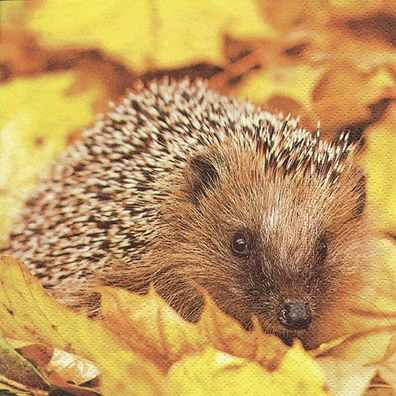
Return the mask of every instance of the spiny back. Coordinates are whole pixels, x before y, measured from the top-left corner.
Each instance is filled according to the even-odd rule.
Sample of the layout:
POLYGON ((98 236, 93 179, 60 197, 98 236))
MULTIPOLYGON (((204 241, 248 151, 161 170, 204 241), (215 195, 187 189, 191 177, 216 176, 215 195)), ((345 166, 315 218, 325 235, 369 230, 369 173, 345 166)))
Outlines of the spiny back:
POLYGON ((232 145, 236 153, 246 150, 256 152, 264 159, 263 170, 275 178, 292 178, 297 184, 313 175, 325 185, 336 183, 354 148, 343 135, 337 142, 329 143, 320 140, 318 133, 312 134, 300 128, 296 120, 283 118, 261 110, 246 102, 221 96, 208 89, 204 82, 193 82, 186 81, 153 83, 127 95, 120 104, 112 106, 112 111, 92 128, 84 132, 82 139, 71 146, 60 158, 29 201, 11 233, 5 250, 26 261, 45 286, 54 288, 75 283, 83 283, 107 263, 110 256, 132 265, 153 245, 161 226, 159 216, 162 204, 172 198, 172 193, 179 184, 189 158, 202 151, 227 150, 227 145, 232 145))

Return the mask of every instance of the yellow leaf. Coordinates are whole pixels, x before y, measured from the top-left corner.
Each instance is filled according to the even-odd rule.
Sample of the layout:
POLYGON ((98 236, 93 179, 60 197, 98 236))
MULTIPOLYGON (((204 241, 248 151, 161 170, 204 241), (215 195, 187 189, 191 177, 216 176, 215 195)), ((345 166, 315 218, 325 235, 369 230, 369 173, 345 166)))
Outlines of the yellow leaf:
POLYGON ((0 261, 0 316, 2 320, 0 324, 0 330, 7 336, 55 346, 60 349, 85 357, 97 363, 103 376, 103 387, 105 395, 120 394, 125 395, 136 394, 137 390, 143 394, 156 394, 162 390, 160 371, 150 362, 140 357, 130 350, 98 321, 91 320, 64 307, 53 298, 47 294, 38 282, 20 262, 4 255, 0 261), (117 393, 120 389, 124 393, 117 393))
POLYGON ((77 79, 75 73, 68 72, 60 74, 13 81, 3 86, 0 91, 0 166, 0 235, 4 232, 12 217, 17 213, 21 206, 22 201, 33 188, 37 177, 45 172, 53 161, 55 155, 65 147, 67 134, 78 128, 86 127, 94 118, 94 114, 91 109, 91 105, 101 93, 99 87, 94 87, 84 92, 72 93, 77 79))
POLYGON ((91 0, 82 2, 78 0, 60 1, 47 0, 41 3, 28 18, 27 27, 39 35, 39 44, 47 49, 56 48, 98 48, 137 70, 141 71, 151 68, 172 68, 196 62, 204 62, 223 63, 223 37, 227 34, 242 36, 268 36, 272 31, 258 15, 255 1, 233 2, 224 3, 214 0, 205 0, 197 2, 187 2, 180 0, 163 1, 152 3, 146 0, 137 0, 132 3, 120 0, 110 2, 91 0))
POLYGON ((253 331, 247 331, 235 320, 220 310, 207 293, 204 293, 205 301, 205 307, 197 324, 198 328, 202 329, 210 340, 211 345, 217 349, 234 355, 258 362, 264 367, 272 371, 276 368, 288 349, 280 339, 275 335, 264 333, 258 323, 254 320, 253 331))
POLYGON ((134 350, 140 351, 144 355, 166 369, 173 363, 192 353, 201 352, 209 346, 236 356, 254 360, 269 369, 275 369, 288 348, 276 337, 265 333, 256 326, 253 332, 245 331, 239 323, 225 314, 206 296, 206 304, 200 319, 195 325, 184 320, 163 300, 152 289, 148 295, 142 296, 119 289, 103 287, 98 290, 102 293, 101 304, 101 312, 103 319, 110 329, 134 350))
POLYGON ((323 345, 314 352, 325 371, 332 391, 338 394, 354 394, 359 389, 364 390, 368 385, 371 378, 378 373, 383 380, 396 389, 396 384, 393 379, 396 375, 396 295, 394 287, 396 283, 396 244, 388 239, 380 239, 375 242, 376 260, 374 268, 366 274, 365 286, 355 297, 351 305, 334 317, 334 322, 329 321, 327 324, 334 336, 347 335, 339 340, 334 340, 327 345, 323 345))
POLYGON ((376 254, 376 261, 373 266, 372 270, 367 273, 363 289, 359 292, 352 308, 355 318, 355 323, 361 330, 387 325, 396 324, 396 293, 395 289, 396 279, 396 244, 393 240, 382 238, 375 241, 374 247, 376 254), (359 317, 364 317, 357 323, 359 317))
POLYGON ((288 351, 279 368, 274 374, 280 382, 284 382, 280 388, 284 393, 286 395, 298 394, 305 395, 315 394, 316 395, 321 395, 326 393, 327 387, 324 374, 317 362, 315 362, 301 346, 300 342, 295 342, 292 348, 288 351))
POLYGON ((379 363, 377 366, 379 373, 380 377, 387 383, 392 386, 393 389, 396 393, 396 331, 390 341, 386 352, 383 359, 379 363))
POLYGON ((182 395, 206 395, 210 394, 217 395, 277 395, 320 395, 325 394, 325 385, 324 374, 316 363, 298 346, 294 346, 286 355, 277 371, 270 373, 256 363, 209 348, 203 353, 189 356, 173 365, 169 371, 168 376, 169 380, 182 395))
POLYGON ((203 350, 208 343, 207 336, 193 324, 185 321, 164 301, 152 289, 148 295, 141 296, 124 290, 106 287, 98 289, 101 293, 101 316, 108 327, 129 345, 132 349, 141 351, 147 357, 166 369, 174 362, 179 360, 187 354, 203 350))
POLYGON ((372 268, 365 273, 362 289, 350 295, 349 303, 327 315, 325 321, 327 326, 321 326, 318 332, 309 334, 305 344, 314 346, 332 340, 328 345, 324 345, 316 351, 320 354, 324 354, 329 350, 336 350, 340 344, 344 348, 352 347, 357 359, 362 359, 372 357, 372 361, 383 355, 392 330, 396 328, 396 295, 394 287, 396 280, 396 244, 389 239, 375 238, 371 248, 375 253, 372 268), (372 336, 371 341, 367 339, 372 336), (356 341, 357 345, 353 346, 356 341))
MULTIPOLYGON (((298 103, 307 109, 311 109, 312 99, 312 92, 313 88, 323 72, 323 68, 317 67, 315 68, 308 65, 301 64, 296 66, 275 65, 261 72, 256 73, 247 78, 243 87, 238 92, 238 94, 254 102, 259 103, 268 102, 272 96, 282 96, 294 99, 298 103)), ((297 116, 300 114, 291 114, 297 116)))
POLYGON ((376 368, 372 367, 364 367, 343 360, 332 358, 323 358, 318 360, 326 375, 330 390, 334 395, 341 396, 358 396, 362 395, 369 385, 376 372, 376 368))
MULTIPOLYGON (((326 348, 319 349, 319 358, 328 376, 330 385, 333 389, 346 390, 348 386, 352 386, 351 379, 356 377, 356 389, 363 388, 368 381, 373 369, 387 383, 396 389, 396 382, 392 379, 396 377, 396 294, 394 288, 396 281, 396 246, 391 240, 382 239, 377 242, 378 262, 372 272, 367 274, 367 282, 361 292, 357 295, 354 303, 349 312, 343 314, 350 327, 344 331, 349 332, 349 336, 326 348), (345 376, 336 380, 339 372, 344 372, 345 376), (348 380, 348 370, 352 378, 348 380)), ((331 328, 332 323, 328 323, 331 328)))
POLYGON ((16 21, 16 19, 20 19, 21 17, 22 10, 23 6, 23 2, 13 1, 8 1, 6 2, 2 2, 0 8, 1 9, 0 16, 0 25, 1 23, 2 28, 7 24, 11 24, 11 23, 16 21))
POLYGON ((368 150, 364 153, 362 164, 366 168, 368 175, 367 189, 368 203, 368 210, 374 226, 377 230, 396 235, 396 135, 395 131, 396 119, 396 105, 392 105, 388 110, 386 117, 379 123, 369 128, 366 133, 368 150))
POLYGON ((327 352, 324 357, 318 359, 327 375, 332 390, 338 389, 338 392, 344 391, 349 396, 350 393, 346 392, 349 387, 355 386, 355 390, 361 388, 362 392, 367 386, 376 373, 396 391, 396 383, 394 379, 396 372, 396 354, 395 347, 396 327, 393 328, 386 328, 354 335, 346 339, 343 343, 327 352))

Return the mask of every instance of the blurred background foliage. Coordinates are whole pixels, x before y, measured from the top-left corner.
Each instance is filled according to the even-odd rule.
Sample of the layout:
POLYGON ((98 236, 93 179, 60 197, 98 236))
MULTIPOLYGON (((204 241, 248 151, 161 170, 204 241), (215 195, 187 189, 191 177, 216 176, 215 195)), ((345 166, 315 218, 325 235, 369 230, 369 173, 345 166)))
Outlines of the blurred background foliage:
POLYGON ((108 100, 115 101, 138 81, 144 82, 165 76, 207 79, 212 87, 223 93, 245 97, 272 111, 299 116, 304 127, 316 130, 319 121, 323 136, 330 139, 347 128, 352 139, 361 139, 364 151, 370 150, 363 160, 365 166, 372 169, 369 180, 369 207, 378 229, 396 236, 396 160, 395 114, 396 4, 390 1, 304 0, 293 2, 285 0, 248 0, 244 1, 122 0, 46 0, 18 1, 0 1, 1 20, 0 63, 0 169, 0 235, 4 235, 6 228, 40 175, 46 170, 56 154, 79 135, 81 128, 91 125, 97 118, 97 112, 106 112, 108 100))

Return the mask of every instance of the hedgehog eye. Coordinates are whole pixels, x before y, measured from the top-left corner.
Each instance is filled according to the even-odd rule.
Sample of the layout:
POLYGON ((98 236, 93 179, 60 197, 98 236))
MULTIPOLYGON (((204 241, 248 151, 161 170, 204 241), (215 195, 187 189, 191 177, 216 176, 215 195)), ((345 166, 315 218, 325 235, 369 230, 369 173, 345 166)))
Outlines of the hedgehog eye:
POLYGON ((249 254, 249 250, 250 250, 248 241, 244 234, 240 233, 236 233, 233 238, 232 243, 232 249, 234 254, 238 256, 245 256, 249 254))
POLYGON ((327 257, 328 251, 328 246, 326 238, 322 238, 319 242, 318 248, 317 249, 320 262, 321 262, 327 257))

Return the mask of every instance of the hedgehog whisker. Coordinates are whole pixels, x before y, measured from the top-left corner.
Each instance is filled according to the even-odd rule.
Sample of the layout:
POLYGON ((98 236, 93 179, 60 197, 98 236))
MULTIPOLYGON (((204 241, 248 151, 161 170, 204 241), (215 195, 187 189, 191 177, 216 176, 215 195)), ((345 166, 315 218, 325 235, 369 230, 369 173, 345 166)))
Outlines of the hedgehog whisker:
POLYGON ((349 292, 343 291, 338 292, 341 294, 345 294, 359 299, 367 303, 376 309, 382 315, 384 319, 388 321, 388 324, 392 324, 391 323, 389 320, 389 315, 386 313, 377 305, 369 300, 357 294, 349 292))

